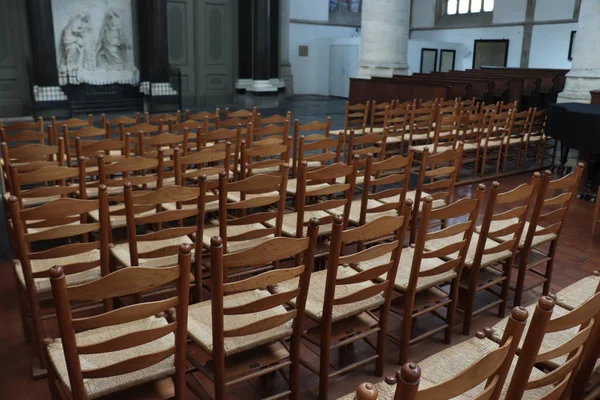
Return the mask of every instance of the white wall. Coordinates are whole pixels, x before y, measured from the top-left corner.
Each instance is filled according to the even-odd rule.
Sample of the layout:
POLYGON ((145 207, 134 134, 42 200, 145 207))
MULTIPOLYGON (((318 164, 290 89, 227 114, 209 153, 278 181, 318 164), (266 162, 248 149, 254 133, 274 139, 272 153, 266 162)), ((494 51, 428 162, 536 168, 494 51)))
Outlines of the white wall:
MULTIPOLYGON (((290 18, 292 19, 316 21, 328 21, 329 17, 329 2, 326 0, 290 0, 290 18)), ((241 0, 245 2, 249 0, 241 0)))
POLYGON ((575 0, 536 0, 536 7, 534 17, 534 21, 546 21, 553 20, 572 19, 575 2, 575 0))
POLYGON ((294 94, 320 94, 327 95, 329 88, 328 80, 329 68, 329 47, 330 43, 343 44, 359 44, 360 40, 359 33, 356 32, 356 28, 335 26, 291 23, 290 28, 290 60, 294 82, 294 94), (300 45, 308 45, 308 57, 299 57, 298 49, 300 45))
POLYGON ((493 14, 493 24, 504 23, 508 23, 521 22, 525 20, 527 1, 525 0, 503 0, 499 1, 495 1, 494 9, 493 14))
POLYGON ((509 67, 519 67, 520 63, 523 35, 523 28, 520 26, 510 26, 508 27, 492 27, 480 28, 452 29, 417 31, 411 32, 411 39, 433 42, 445 42, 462 44, 465 49, 463 53, 462 60, 457 59, 456 68, 459 69, 462 62, 462 69, 472 68, 474 43, 476 39, 509 39, 509 47, 507 65, 509 67))
POLYGON ((558 68, 571 69, 571 63, 568 59, 568 52, 569 48, 571 31, 577 30, 577 23, 569 23, 565 24, 559 24, 537 25, 533 27, 531 46, 529 68, 558 68))
POLYGON ((411 27, 416 28, 433 27, 435 23, 435 18, 436 0, 419 0, 413 2, 413 7, 411 11, 411 27))

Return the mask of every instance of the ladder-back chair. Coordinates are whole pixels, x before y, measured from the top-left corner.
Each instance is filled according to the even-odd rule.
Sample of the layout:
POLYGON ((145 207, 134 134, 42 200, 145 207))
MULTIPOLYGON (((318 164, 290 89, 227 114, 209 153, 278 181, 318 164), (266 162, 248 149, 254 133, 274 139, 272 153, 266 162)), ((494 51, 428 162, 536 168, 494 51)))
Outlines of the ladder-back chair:
MULTIPOLYGON (((33 342, 35 358, 32 365, 34 378, 42 377, 46 372, 46 358, 44 354, 44 343, 45 335, 42 320, 54 317, 54 311, 48 270, 55 265, 63 265, 63 269, 68 285, 77 285, 96 280, 109 272, 108 250, 109 246, 108 217, 108 205, 106 187, 100 187, 98 200, 82 200, 70 198, 60 198, 39 206, 25 209, 21 207, 17 198, 13 196, 8 199, 8 206, 11 217, 12 235, 17 252, 13 261, 24 333, 27 340, 33 342), (100 222, 89 222, 88 213, 97 211, 100 216, 100 222), (31 317, 31 329, 28 323, 31 317)), ((40 177, 57 180, 73 177, 72 170, 77 168, 47 167, 32 173, 40 177)), ((79 305, 90 312, 90 303, 79 305)), ((107 311, 112 308, 112 304, 104 302, 104 306, 107 311)))
POLYGON ((189 295, 190 247, 184 245, 179 249, 178 264, 160 269, 138 267, 126 268, 112 273, 96 281, 72 287, 67 286, 63 266, 54 266, 49 272, 56 304, 61 338, 47 341, 47 354, 50 361, 49 376, 50 391, 53 399, 93 399, 118 393, 119 397, 131 399, 156 398, 171 398, 182 400, 186 398, 186 385, 185 380, 186 360, 187 322, 189 295), (129 305, 107 313, 85 318, 74 318, 70 309, 71 302, 116 298, 162 287, 167 285, 176 286, 175 295, 158 301, 129 305))
POLYGON ((503 113, 494 113, 489 117, 484 135, 480 143, 480 161, 481 171, 480 175, 484 176, 486 172, 485 169, 488 162, 496 160, 495 175, 499 174, 500 170, 504 146, 512 130, 512 116, 511 112, 507 112, 503 113))
MULTIPOLYGON (((304 333, 304 338, 319 347, 320 364, 318 369, 311 368, 306 360, 302 364, 319 375, 319 399, 327 399, 329 379, 373 361, 376 361, 376 374, 382 377, 384 369, 385 346, 389 311, 396 272, 400 258, 411 206, 400 207, 396 216, 384 216, 358 228, 343 230, 343 216, 334 216, 327 269, 311 273, 305 312, 306 316, 316 324, 304 333), (375 355, 341 367, 337 372, 330 372, 330 353, 334 350, 366 338, 372 335, 377 335, 377 345, 373 345, 369 340, 364 340, 377 351, 375 355), (350 254, 344 255, 346 246, 359 242, 369 242, 391 236, 394 240, 372 246, 365 250, 350 254), (358 262, 372 264, 372 269, 360 272, 351 267, 358 262), (374 316, 373 311, 379 311, 379 319, 374 316)), ((277 293, 288 292, 298 285, 298 279, 291 279, 277 285, 272 289, 277 293)))
POLYGON ((371 110, 369 114, 369 125, 368 132, 382 132, 384 127, 388 126, 388 122, 389 112, 395 108, 395 101, 393 100, 390 102, 378 103, 374 100, 371 104, 371 110))
MULTIPOLYGON (((322 150, 323 153, 327 153, 330 151, 324 150, 324 146, 316 146, 317 148, 313 149, 304 147, 304 151, 311 152, 306 154, 300 151, 300 137, 304 137, 304 146, 309 146, 309 144, 330 138, 331 117, 327 117, 326 122, 324 123, 316 121, 301 125, 298 119, 294 120, 293 134, 292 139, 292 157, 289 164, 292 172, 292 176, 296 177, 298 165, 301 159, 306 159, 311 167, 322 165, 321 157, 327 157, 314 154, 317 150, 322 150), (310 160, 311 157, 316 160, 310 160)), ((342 139, 338 135, 340 146, 339 152, 341 152, 341 147, 342 139)), ((338 157, 335 162, 339 162, 339 154, 338 157)))
POLYGON ((227 386, 247 381, 289 367, 288 388, 272 398, 300 399, 300 350, 304 312, 311 271, 313 267, 318 228, 317 221, 312 220, 306 236, 301 238, 274 238, 238 253, 226 254, 223 242, 219 237, 212 237, 210 246, 211 258, 211 299, 189 307, 188 333, 192 341, 188 359, 214 388, 214 399, 223 400, 230 397, 227 386), (288 292, 272 294, 267 289, 293 277, 298 277, 298 284, 288 292), (231 282, 229 278, 231 269, 257 270, 249 279, 231 282), (282 264, 280 268, 263 272, 259 267, 266 264, 282 264), (288 264, 280 262, 291 258, 299 261, 288 264), (289 305, 294 298, 293 306, 289 305))
MULTIPOLYGON (((524 141, 525 144, 524 149, 525 166, 529 158, 529 153, 531 148, 535 148, 534 158, 535 166, 538 167, 543 164, 545 157, 546 144, 548 139, 546 135, 547 114, 547 110, 538 110, 535 108, 532 112, 530 125, 524 141)), ((555 161, 557 148, 557 140, 554 139, 552 158, 552 165, 555 161)))

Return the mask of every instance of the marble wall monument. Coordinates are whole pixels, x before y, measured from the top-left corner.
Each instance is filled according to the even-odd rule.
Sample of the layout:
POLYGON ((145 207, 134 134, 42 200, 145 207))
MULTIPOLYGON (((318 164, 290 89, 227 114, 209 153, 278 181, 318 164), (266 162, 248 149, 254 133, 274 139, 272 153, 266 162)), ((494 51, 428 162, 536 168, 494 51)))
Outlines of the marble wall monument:
POLYGON ((102 85, 111 83, 134 84, 139 82, 139 72, 134 63, 133 36, 132 0, 52 0, 52 11, 59 82, 62 86, 67 83, 85 83, 102 85))

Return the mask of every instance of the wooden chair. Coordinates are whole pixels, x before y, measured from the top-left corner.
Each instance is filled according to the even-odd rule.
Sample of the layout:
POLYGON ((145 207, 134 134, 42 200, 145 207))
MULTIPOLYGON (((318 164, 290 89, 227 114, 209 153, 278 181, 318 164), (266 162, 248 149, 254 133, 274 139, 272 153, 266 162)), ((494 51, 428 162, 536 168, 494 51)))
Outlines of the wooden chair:
POLYGON ((51 125, 53 133, 52 143, 55 143, 59 136, 59 132, 64 133, 63 126, 66 125, 68 132, 84 127, 89 127, 93 126, 93 115, 89 114, 87 119, 72 118, 62 121, 57 121, 55 117, 51 117, 51 125))
POLYGON ((185 115, 185 122, 189 121, 206 122, 206 127, 205 133, 209 128, 215 129, 219 129, 220 115, 220 109, 217 107, 214 113, 204 111, 193 114, 191 114, 189 110, 186 110, 185 115))
POLYGON ((500 102, 495 102, 497 103, 493 103, 486 105, 482 103, 482 104, 480 108, 480 113, 484 114, 487 113, 498 113, 500 102))
MULTIPOLYGON (((398 305, 403 311, 402 333, 400 337, 392 334, 387 335, 400 346, 400 363, 407 362, 409 346, 444 330, 444 341, 447 345, 451 343, 458 297, 460 278, 465 257, 477 219, 480 204, 485 194, 485 187, 479 186, 472 199, 465 198, 439 209, 432 209, 432 197, 426 197, 420 218, 419 233, 414 246, 404 249, 394 285, 394 289, 402 294, 403 304, 398 305), (442 325, 411 339, 411 333, 414 319, 429 312, 444 320, 442 325), (458 223, 438 231, 428 232, 430 220, 466 217, 466 222, 458 223), (445 240, 445 245, 436 250, 426 251, 428 242, 434 240, 445 240), (437 310, 443 307, 447 309, 445 317, 441 317, 437 310), (446 292, 439 287, 450 284, 450 293, 446 292), (463 236, 460 241, 455 240, 458 235, 463 236), (426 305, 420 303, 424 300, 426 305)), ((357 268, 365 270, 369 267, 359 264, 357 268)))
POLYGON ((481 111, 479 110, 480 106, 480 104, 475 98, 465 100, 461 101, 461 106, 460 104, 462 114, 477 114, 481 111))
POLYGON ((351 209, 358 166, 358 156, 351 165, 336 163, 312 170, 309 170, 307 161, 302 161, 299 166, 295 202, 295 211, 283 215, 282 235, 293 237, 301 237, 306 233, 307 225, 310 219, 316 218, 322 228, 318 231, 320 236, 331 234, 331 225, 334 215, 339 214, 339 208, 343 206, 344 228, 347 228, 348 219, 351 209), (344 183, 339 183, 339 179, 345 179, 344 183))
POLYGON ((419 108, 437 108, 438 106, 439 99, 436 98, 436 99, 425 101, 424 101, 421 99, 419 99, 417 103, 419 108))
POLYGON ((146 124, 159 126, 158 132, 172 132, 173 126, 181 122, 181 111, 178 110, 175 114, 161 114, 151 115, 147 112, 144 113, 144 119, 146 124))
POLYGON ((330 134, 335 135, 348 135, 352 129, 359 134, 363 134, 365 133, 368 120, 368 116, 370 108, 370 102, 368 101, 364 104, 361 103, 352 105, 348 102, 346 102, 345 109, 345 113, 344 128, 339 130, 334 130, 330 131, 330 134))
MULTIPOLYGON (((116 194, 109 196, 109 203, 110 225, 113 230, 126 227, 127 223, 124 194, 117 191, 114 187, 123 188, 125 182, 129 182, 134 190, 135 187, 137 193, 141 194, 148 191, 146 185, 151 185, 158 190, 162 186, 164 157, 159 149, 157 158, 153 158, 136 157, 132 156, 122 160, 114 162, 110 164, 105 163, 102 155, 97 156, 98 168, 98 178, 99 182, 107 187, 109 191, 116 191, 116 194)), ((147 216, 157 211, 155 210, 148 210, 137 216, 147 216)), ((98 222, 98 214, 91 212, 90 217, 98 222)))
MULTIPOLYGON (((547 116, 546 110, 537 110, 536 108, 532 110, 531 121, 529 126, 529 130, 525 137, 524 144, 525 142, 524 150, 525 166, 529 158, 530 148, 534 148, 535 152, 534 159, 536 167, 540 167, 544 160, 547 140, 546 132, 547 116)), ((554 140, 552 159, 552 163, 554 163, 556 156, 557 141, 554 140)))
MULTIPOLYGON (((32 363, 34 379, 45 376, 47 366, 44 351, 44 340, 45 336, 42 323, 43 319, 53 318, 54 312, 48 271, 51 266, 61 264, 69 285, 78 285, 95 280, 109 272, 109 263, 108 254, 109 238, 107 225, 108 211, 107 193, 105 187, 100 187, 98 200, 81 200, 70 198, 60 198, 39 206, 23 209, 17 197, 11 196, 8 200, 8 206, 11 217, 11 236, 15 242, 16 253, 13 262, 15 280, 17 284, 22 321, 26 340, 33 343, 35 358, 32 363), (100 216, 100 222, 88 222, 88 212, 97 211, 100 216), (31 328, 27 325, 31 314, 31 328)), ((77 169, 49 166, 28 174, 27 178, 36 176, 35 180, 60 180, 73 177, 77 169)), ((78 305, 82 308, 90 310, 90 303, 78 305)), ((105 308, 110 309, 112 305, 105 303, 105 308)))
POLYGON ((289 110, 285 115, 280 115, 276 114, 268 117, 263 118, 261 113, 257 113, 256 117, 255 128, 261 128, 265 125, 278 125, 282 126, 287 123, 289 127, 289 122, 292 121, 292 115, 289 110))
MULTIPOLYGON (((506 399, 530 398, 543 399, 558 399, 564 393, 584 354, 592 338, 597 339, 591 335, 599 332, 597 322, 600 315, 600 294, 595 294, 592 298, 571 312, 559 308, 549 296, 542 296, 537 303, 525 308, 533 316, 525 328, 525 339, 520 341, 517 351, 519 355, 506 395, 506 399), (551 371, 547 373, 535 370, 534 365, 550 367, 551 371)), ((493 326, 491 339, 495 341, 502 335, 506 325, 506 319, 493 326)))
POLYGON ((369 121, 369 132, 382 132, 384 127, 388 126, 387 120, 389 116, 389 112, 395 108, 395 101, 393 100, 390 102, 386 102, 379 104, 374 101, 371 104, 371 109, 369 113, 370 116, 369 121))
MULTIPOLYGON (((290 156, 290 137, 282 134, 279 127, 269 128, 269 131, 279 131, 276 137, 268 138, 253 142, 252 146, 248 146, 247 141, 242 141, 241 150, 240 176, 243 179, 254 174, 267 173, 277 173, 282 165, 288 163, 290 156)), ((249 131, 253 129, 249 126, 249 131)))
MULTIPOLYGON (((284 164, 278 174, 269 175, 257 174, 236 182, 228 182, 227 174, 223 171, 219 175, 218 199, 219 203, 218 222, 208 226, 199 227, 198 236, 206 248, 210 248, 211 238, 215 236, 220 236, 226 253, 238 252, 260 244, 272 238, 281 236, 283 215, 286 195, 285 191, 288 174, 288 167, 284 164), (233 202, 229 201, 232 192, 237 192, 240 200, 233 202)), ((206 180, 202 180, 200 190, 201 196, 205 195, 208 189, 206 180)), ((212 199, 208 198, 203 202, 207 203, 212 199)))
MULTIPOLYGON (((342 136, 333 137, 329 136, 326 130, 326 134, 314 133, 298 137, 297 154, 297 159, 293 161, 296 166, 303 162, 307 162, 307 167, 312 170, 334 163, 339 163, 341 158, 342 136)), ((298 173, 297 169, 292 174, 292 178, 288 179, 287 188, 287 193, 296 196, 298 184, 297 179, 298 173)), ((307 125, 313 125, 306 127, 303 131, 298 128, 298 132, 306 132, 317 127, 319 123, 314 122, 307 125)), ((324 182, 323 186, 328 185, 324 182)))
MULTIPOLYGON (((375 157, 380 161, 385 158, 385 152, 388 129, 386 128, 380 133, 372 133, 361 135, 357 135, 355 131, 351 131, 349 137, 348 146, 345 152, 347 162, 350 166, 354 161, 358 157, 358 168, 356 180, 356 184, 363 184, 365 177, 365 170, 367 155, 370 154, 375 157)), ((338 178, 339 183, 344 179, 338 178)))
POLYGON ((252 107, 254 108, 250 111, 251 110, 242 109, 235 111, 230 111, 228 107, 225 110, 225 120, 228 120, 236 118, 248 118, 248 122, 254 122, 258 113, 258 108, 256 107, 252 107))
POLYGON ((197 188, 176 186, 165 186, 154 191, 134 195, 131 183, 126 181, 124 187, 125 211, 128 242, 113 245, 110 250, 111 256, 118 266, 123 267, 139 266, 144 267, 160 268, 172 265, 176 262, 175 256, 180 245, 186 245, 195 246, 192 255, 193 263, 201 253, 201 243, 194 244, 192 237, 196 236, 204 221, 200 217, 199 193, 197 188), (162 208, 164 203, 175 203, 190 202, 195 199, 197 203, 197 208, 166 210, 162 208), (183 224, 179 222, 188 219, 192 219, 189 224, 183 224), (144 231, 143 227, 153 227, 144 231))
POLYGON ((411 112, 408 130, 407 148, 429 142, 430 138, 433 139, 434 131, 434 125, 436 108, 432 106, 430 107, 413 108, 411 112))
POLYGON ((230 129, 220 128, 213 131, 201 134, 198 138, 200 145, 200 149, 212 148, 212 149, 221 151, 226 149, 229 142, 230 160, 231 166, 228 168, 233 175, 234 180, 240 179, 242 171, 240 167, 241 153, 241 148, 245 143, 242 138, 242 125, 238 124, 234 129, 230 129))
POLYGON ((203 387, 214 386, 214 399, 221 400, 229 397, 225 386, 239 383, 289 367, 289 389, 272 398, 289 397, 293 399, 299 399, 299 360, 304 311, 311 272, 313 268, 318 229, 317 221, 312 220, 305 238, 273 238, 252 248, 226 255, 223 241, 217 237, 211 238, 211 277, 212 299, 190 306, 189 312, 188 333, 193 343, 190 347, 188 359, 208 380, 202 383, 203 387), (252 269, 267 264, 277 264, 281 261, 290 258, 300 260, 274 270, 258 273, 246 280, 229 282, 229 271, 234 268, 252 269), (298 276, 298 285, 289 292, 274 295, 264 289, 298 276))
POLYGON ((134 117, 122 116, 115 117, 111 119, 108 119, 105 114, 101 114, 101 127, 106 128, 108 139, 114 139, 116 135, 119 138, 123 138, 125 133, 128 128, 136 125, 141 123, 141 116, 139 112, 134 117))
MULTIPOLYGON (((526 223, 524 229, 525 234, 519 244, 519 254, 518 259, 515 263, 519 269, 515 290, 515 305, 520 305, 523 292, 543 284, 543 294, 547 295, 550 289, 556 250, 563 224, 566 220, 571 203, 577 192, 583 171, 583 164, 579 163, 574 172, 562 178, 548 182, 550 175, 549 171, 545 171, 539 194, 535 204, 531 218, 526 223), (530 286, 525 287, 525 279, 528 271, 543 278, 530 286), (548 245, 548 251, 539 247, 548 245), (532 255, 536 256, 535 260, 530 259, 532 255), (545 267, 543 273, 538 269, 545 267)), ((495 225, 504 225, 497 222, 495 225)))
POLYGON ((464 144, 463 149, 463 155, 462 164, 467 166, 471 165, 473 172, 472 178, 475 179, 479 169, 481 141, 485 135, 485 129, 487 125, 487 120, 490 114, 470 113, 465 115, 464 113, 461 121, 460 136, 461 140, 464 144))
POLYGON ((404 154, 404 146, 405 138, 407 138, 407 129, 409 125, 412 107, 412 103, 403 107, 398 107, 389 111, 387 123, 388 131, 388 135, 386 143, 387 146, 386 151, 387 154, 404 154))
POLYGON ((18 145, 31 144, 52 144, 52 131, 50 128, 45 134, 43 123, 43 118, 40 116, 36 122, 18 122, 8 125, 4 125, 0 120, 0 141, 6 143, 11 147, 18 145))
POLYGON ((259 127, 255 127, 252 123, 248 125, 247 135, 245 139, 248 147, 252 147, 257 143, 267 144, 268 143, 283 143, 289 135, 289 121, 285 120, 281 125, 276 125, 272 124, 259 127))
POLYGON ((49 376, 50 391, 53 399, 91 399, 118 393, 121 398, 171 398, 182 400, 186 398, 185 391, 187 321, 189 294, 190 245, 179 248, 178 265, 160 269, 137 267, 122 269, 93 282, 71 287, 67 286, 64 268, 60 266, 51 267, 49 274, 56 303, 61 339, 47 341, 47 354, 50 361, 49 376), (85 318, 74 318, 70 309, 70 303, 100 299, 110 299, 153 289, 172 283, 177 287, 176 295, 163 300, 126 306, 112 312, 85 318))
POLYGON ((517 345, 522 337, 523 330, 529 315, 523 310, 516 308, 511 313, 508 326, 499 345, 487 339, 484 331, 478 331, 475 337, 437 353, 416 364, 407 362, 396 374, 377 384, 361 384, 356 392, 343 397, 337 400, 412 400, 464 398, 487 399, 498 400, 505 390, 507 377, 515 356, 517 345))
MULTIPOLYGON (((498 316, 504 318, 508 300, 510 282, 513 262, 518 250, 518 246, 523 230, 540 182, 540 173, 534 173, 531 184, 522 184, 515 188, 503 193, 499 193, 500 184, 496 182, 492 183, 484 213, 482 223, 473 234, 465 259, 459 297, 462 301, 464 317, 463 324, 463 335, 469 335, 471 331, 472 318, 481 313, 498 306, 498 316), (475 306, 477 293, 484 290, 498 296, 498 300, 490 301, 476 309, 475 306), (493 222, 502 223, 504 227, 498 231, 493 231, 489 229, 493 222), (498 293, 492 289, 499 285, 502 290, 498 293), (499 237, 503 237, 502 241, 495 241, 499 237)), ((432 250, 440 248, 444 243, 437 243, 433 240, 428 242, 427 249, 432 250)))
POLYGON ((518 109, 518 102, 516 99, 514 102, 504 103, 504 101, 499 102, 498 107, 498 113, 509 112, 509 111, 515 113, 518 109))
POLYGON ((150 135, 159 132, 164 132, 163 122, 159 121, 158 125, 151 124, 146 122, 134 125, 129 127, 125 129, 125 133, 130 133, 132 138, 136 138, 138 134, 150 135))
POLYGON ((531 109, 520 112, 513 112, 512 115, 512 123, 511 121, 512 128, 509 135, 505 138, 504 159, 503 171, 507 172, 507 165, 509 158, 514 159, 516 164, 516 170, 520 169, 524 141, 529 130, 529 125, 531 121, 531 117, 532 109, 531 109))
MULTIPOLYGON (((109 164, 126 159, 130 156, 131 151, 129 146, 130 142, 129 134, 125 134, 125 140, 111 139, 106 139, 98 141, 89 141, 76 138, 75 144, 78 162, 84 165, 83 175, 79 175, 79 181, 84 183, 85 188, 82 192, 78 192, 77 196, 82 199, 90 199, 97 198, 100 183, 97 157, 102 157, 104 164, 109 164)), ((109 197, 111 196, 123 193, 123 186, 111 186, 108 190, 109 197)))
POLYGON ((413 150, 421 153, 426 146, 430 150, 430 154, 434 154, 440 152, 450 149, 455 149, 460 139, 460 125, 463 118, 459 115, 452 114, 448 116, 444 116, 443 114, 439 114, 435 125, 433 138, 431 144, 427 144, 409 147, 413 150))
MULTIPOLYGON (((65 163, 64 142, 61 138, 56 145, 34 144, 28 144, 15 147, 11 147, 5 142, 0 143, 0 150, 2 154, 2 178, 4 193, 4 200, 7 200, 11 192, 18 189, 13 189, 13 184, 10 177, 10 167, 14 165, 19 167, 19 169, 22 173, 29 172, 48 166, 63 166, 65 163)), ((23 201, 28 206, 39 205, 42 200, 38 199, 28 198, 23 201)))
MULTIPOLYGON (((319 158, 327 156, 319 156, 311 150, 322 150, 323 153, 330 153, 320 144, 314 149, 304 147, 304 151, 311 151, 311 153, 304 154, 300 149, 300 137, 304 137, 304 145, 308 147, 310 143, 315 143, 320 141, 329 139, 330 135, 331 117, 327 117, 326 122, 324 123, 316 121, 301 125, 298 119, 294 120, 293 134, 292 139, 292 157, 289 164, 294 178, 297 174, 298 163, 303 159, 307 159, 309 166, 313 167, 323 165, 323 161, 319 158), (310 161, 311 157, 316 159, 310 161)), ((338 142, 339 144, 339 150, 336 148, 338 155, 335 162, 339 162, 339 156, 341 153, 342 138, 338 142)))
MULTIPOLYGON (((410 211, 410 205, 404 207, 400 206, 396 216, 384 216, 358 228, 343 230, 344 223, 342 215, 334 216, 327 269, 311 273, 305 313, 315 324, 303 334, 304 338, 319 348, 320 365, 318 370, 311 367, 309 363, 303 360, 303 365, 319 375, 319 399, 328 399, 329 379, 376 360, 376 375, 383 375, 388 316, 392 295, 392 288, 401 253, 410 211), (375 355, 342 367, 337 372, 329 373, 330 353, 337 348, 349 345, 363 339, 377 351, 375 355), (344 255, 346 244, 372 241, 392 235, 393 241, 376 245, 354 254, 344 255), (357 263, 371 263, 374 269, 357 273, 351 266, 357 263), (367 338, 377 333, 377 345, 372 344, 367 338), (379 319, 374 316, 373 311, 379 311, 379 319), (385 279, 378 279, 382 274, 385 279)), ((273 291, 279 294, 288 292, 298 285, 298 279, 291 279, 274 286, 273 291)))
POLYGON ((64 143, 67 160, 67 164, 70 166, 77 163, 76 148, 76 138, 82 139, 88 142, 104 140, 109 138, 108 132, 106 128, 102 129, 91 126, 82 127, 74 131, 70 131, 65 123, 62 127, 62 138, 64 139, 64 143))
MULTIPOLYGON (((459 142, 456 150, 449 150, 431 155, 426 147, 421 154, 419 172, 416 188, 407 192, 405 197, 413 201, 413 211, 411 219, 410 243, 414 243, 416 238, 416 228, 419 218, 420 212, 423 210, 422 199, 428 196, 432 198, 432 209, 436 209, 447 206, 451 202, 454 191, 454 187, 460 171, 462 156, 462 143, 459 142)), ((395 201, 385 198, 379 200, 384 203, 395 201)), ((414 152, 412 158, 414 161, 414 152)))
POLYGON ((511 122, 513 121, 510 113, 493 113, 488 120, 487 126, 485 131, 485 135, 480 142, 480 156, 481 176, 484 176, 486 172, 485 169, 488 162, 496 160, 495 175, 499 174, 502 158, 502 154, 507 137, 512 130, 511 122))

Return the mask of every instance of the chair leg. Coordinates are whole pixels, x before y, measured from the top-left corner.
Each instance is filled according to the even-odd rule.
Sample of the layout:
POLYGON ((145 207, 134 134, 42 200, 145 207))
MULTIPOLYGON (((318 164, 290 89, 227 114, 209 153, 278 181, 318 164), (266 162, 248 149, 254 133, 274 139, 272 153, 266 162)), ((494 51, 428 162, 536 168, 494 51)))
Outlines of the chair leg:
POLYGON ((32 334, 31 329, 27 321, 29 320, 29 316, 25 299, 23 297, 24 293, 18 288, 19 293, 18 294, 18 299, 20 315, 22 327, 26 343, 31 343, 32 338, 32 334))
POLYGON ((527 258, 522 254, 518 269, 518 273, 515 291, 515 296, 513 304, 513 307, 519 306, 521 305, 522 297, 524 286, 525 279, 527 271, 527 258))
POLYGON ((499 306, 498 315, 501 318, 505 318, 506 310, 508 302, 508 297, 510 290, 510 281, 512 270, 512 266, 514 261, 514 257, 507 260, 503 264, 503 272, 505 276, 505 280, 502 283, 501 294, 501 298, 502 302, 499 306))
POLYGON ((527 169, 528 154, 529 150, 529 143, 527 142, 526 141, 525 145, 523 157, 524 159, 524 169, 527 169))
POLYGON ((547 263, 545 273, 545 281, 543 286, 543 290, 542 295, 548 295, 550 291, 550 287, 552 279, 554 259, 555 259, 555 254, 557 246, 557 242, 556 240, 551 243, 548 255, 550 259, 547 263))
POLYGON ((459 279, 455 278, 451 286, 450 297, 451 302, 447 306, 447 315, 446 320, 447 326, 445 330, 445 334, 444 339, 445 344, 451 344, 455 317, 458 298, 459 283, 459 279))
MULTIPOLYGON (((49 389, 51 396, 51 400, 61 400, 61 396, 56 386, 56 383, 58 378, 53 366, 48 362, 49 367, 48 368, 48 381, 49 389)), ((46 346, 44 357, 49 360, 49 356, 48 351, 46 346)))
POLYGON ((478 280, 478 272, 474 265, 471 269, 471 273, 469 273, 468 280, 468 287, 466 297, 462 300, 464 300, 464 317, 462 335, 470 335, 471 328, 473 315, 472 315, 478 280))
POLYGON ((411 294, 405 293, 404 317, 402 323, 402 330, 400 348, 399 360, 399 364, 402 365, 407 362, 410 344, 411 333, 413 318, 413 312, 415 297, 415 293, 411 294))
POLYGON ((299 399, 300 383, 299 381, 300 377, 299 373, 300 367, 300 345, 302 340, 301 335, 294 335, 292 337, 290 349, 290 361, 291 359, 289 382, 289 386, 291 394, 290 397, 291 400, 295 400, 299 399))
POLYGON ((592 222, 592 236, 594 236, 598 222, 598 219, 600 211, 600 185, 598 188, 595 206, 594 207, 592 222))
POLYGON ((496 174, 497 176, 500 172, 501 161, 502 159, 503 148, 501 145, 498 150, 497 160, 496 165, 496 174))
POLYGON ((321 339, 320 352, 319 385, 319 400, 327 400, 328 396, 329 370, 330 349, 329 336, 328 334, 327 340, 323 340, 323 335, 321 339))
POLYGON ((376 361, 376 372, 377 376, 383 376, 384 372, 385 350, 385 345, 387 333, 388 318, 389 314, 389 309, 382 308, 380 313, 379 320, 380 318, 379 325, 380 329, 378 333, 377 342, 377 353, 378 357, 376 361))
POLYGON ((485 168, 487 160, 487 149, 484 149, 481 162, 481 171, 480 175, 483 177, 485 174, 485 168))
POLYGON ((503 172, 506 172, 507 168, 508 161, 508 157, 510 146, 511 145, 507 145, 507 146, 504 152, 503 168, 503 172))
POLYGON ((523 145, 519 144, 517 153, 516 170, 518 171, 520 170, 521 162, 522 150, 522 146, 523 145))
POLYGON ((541 146, 541 142, 539 143, 538 143, 536 147, 535 162, 535 166, 538 167, 540 166, 540 158, 539 158, 541 146))

